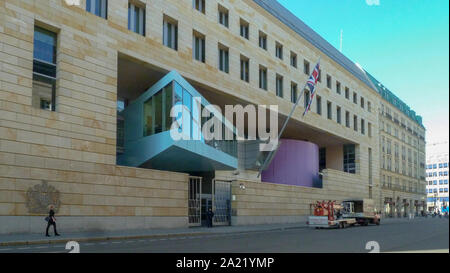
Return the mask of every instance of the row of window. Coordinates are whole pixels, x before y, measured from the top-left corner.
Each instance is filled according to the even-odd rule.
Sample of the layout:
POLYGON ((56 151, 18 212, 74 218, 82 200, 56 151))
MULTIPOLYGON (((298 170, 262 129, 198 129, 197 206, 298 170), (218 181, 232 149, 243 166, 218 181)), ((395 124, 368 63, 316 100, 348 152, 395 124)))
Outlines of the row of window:
MULTIPOLYGON (((439 185, 444 185, 448 184, 448 180, 439 180, 439 185)), ((429 181, 428 184, 431 185, 437 185, 438 181, 436 180, 432 180, 434 181, 429 181)))
MULTIPOLYGON (((382 175, 382 186, 385 187, 389 188, 393 188, 393 185, 398 189, 403 191, 416 192, 419 190, 419 183, 409 182, 403 179, 403 183, 400 184, 400 180, 399 178, 395 178, 394 185, 393 182, 393 177, 384 175, 382 175)), ((423 192, 425 189, 424 187, 421 191, 423 192)))
POLYGON ((441 172, 429 172, 427 173, 427 177, 437 177, 448 176, 448 171, 443 171, 441 172))
MULTIPOLYGON (((439 188, 439 193, 446 193, 448 192, 448 188, 439 188)), ((438 189, 434 188, 436 189, 428 189, 428 193, 437 193, 438 191, 438 189)))
POLYGON ((394 112, 392 116, 391 108, 382 104, 381 105, 381 114, 385 116, 396 124, 400 126, 411 134, 418 137, 423 140, 425 140, 425 132, 421 130, 417 127, 416 126, 412 127, 410 122, 406 120, 402 117, 401 116, 399 120, 399 114, 395 112, 394 112))
MULTIPOLYGON (((145 7, 129 3, 129 18, 128 29, 145 36, 145 7)), ((163 38, 163 44, 168 47, 178 51, 178 21, 164 15, 163 38)), ((205 62, 205 36, 199 32, 194 31, 193 36, 193 58, 198 61, 205 62)), ((107 0, 91 0, 87 5, 87 11, 91 12, 101 17, 106 18, 107 12, 107 0)), ((226 46, 219 45, 219 70, 229 73, 229 52, 226 46)), ((229 12, 224 6, 218 5, 218 20, 220 24, 228 28, 229 26, 229 12)), ((246 56, 241 56, 240 64, 241 70, 241 80, 249 82, 249 60, 246 56)), ((249 40, 249 28, 250 24, 246 21, 240 18, 240 36, 249 40)), ((267 69, 260 66, 260 72, 259 87, 267 91, 267 69)), ((193 8, 205 14, 205 0, 193 0, 193 8)), ((259 46, 267 51, 267 35, 259 30, 259 46)), ((283 91, 282 76, 277 75, 276 94, 283 98, 283 91)), ((283 45, 276 41, 275 50, 275 56, 280 59, 283 59, 283 45)), ((297 54, 291 51, 290 54, 290 62, 291 66, 297 68, 297 54)), ((306 75, 310 75, 310 63, 304 59, 303 70, 306 75)), ((327 87, 332 90, 332 77, 327 74, 327 87)), ((341 95, 341 83, 336 80, 336 92, 341 95)), ((353 92, 353 103, 358 104, 358 96, 356 92, 353 92)), ((350 100, 350 92, 348 87, 345 87, 345 97, 350 100)), ((297 97, 294 89, 290 100, 295 103, 297 97)), ((360 101, 361 108, 365 108, 365 99, 361 96, 360 101)), ((367 109, 371 113, 371 103, 367 101, 367 109)), ((319 82, 321 82, 321 71, 319 71, 319 82)))
POLYGON ((429 164, 427 165, 427 169, 435 169, 440 168, 438 169, 444 168, 448 168, 448 162, 444 162, 446 163, 433 164, 429 164))

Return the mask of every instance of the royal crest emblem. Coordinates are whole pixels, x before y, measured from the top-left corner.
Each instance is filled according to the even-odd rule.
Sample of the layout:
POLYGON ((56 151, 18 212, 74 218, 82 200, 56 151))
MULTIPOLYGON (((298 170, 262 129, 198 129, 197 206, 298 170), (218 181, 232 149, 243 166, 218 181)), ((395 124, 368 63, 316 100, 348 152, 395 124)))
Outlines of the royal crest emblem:
POLYGON ((42 181, 42 183, 29 188, 26 195, 26 205, 28 209, 29 213, 38 214, 44 214, 48 212, 48 206, 52 204, 55 208, 54 209, 56 213, 59 209, 60 205, 60 194, 58 190, 53 186, 49 185, 47 181, 42 181))

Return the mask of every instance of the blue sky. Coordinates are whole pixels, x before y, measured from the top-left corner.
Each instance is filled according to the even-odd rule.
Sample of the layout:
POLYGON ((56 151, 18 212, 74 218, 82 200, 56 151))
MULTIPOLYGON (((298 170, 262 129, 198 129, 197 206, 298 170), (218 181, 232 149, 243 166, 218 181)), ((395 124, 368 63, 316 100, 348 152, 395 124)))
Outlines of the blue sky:
POLYGON ((427 143, 448 141, 449 129, 449 0, 288 0, 277 0, 334 46, 339 49, 340 31, 343 30, 343 53, 353 61, 358 63, 399 97, 422 117, 427 131, 427 143), (379 2, 379 5, 369 5, 368 2, 379 2))

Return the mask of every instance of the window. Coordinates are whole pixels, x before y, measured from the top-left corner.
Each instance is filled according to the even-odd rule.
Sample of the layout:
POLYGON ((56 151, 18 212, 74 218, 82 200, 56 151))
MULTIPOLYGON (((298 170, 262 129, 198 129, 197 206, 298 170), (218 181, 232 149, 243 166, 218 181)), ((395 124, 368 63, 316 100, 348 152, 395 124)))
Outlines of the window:
POLYGON ((218 17, 219 23, 227 28, 229 27, 229 14, 228 9, 220 5, 219 4, 218 13, 218 17))
POLYGON ((293 52, 291 50, 290 62, 292 67, 298 68, 297 67, 297 55, 293 52))
POLYGON ((354 131, 358 131, 358 122, 357 117, 358 116, 354 115, 354 120, 353 121, 354 127, 354 131))
POLYGON ((168 47, 175 50, 178 50, 178 30, 177 21, 170 18, 166 16, 164 16, 163 23, 163 44, 168 47))
POLYGON ((308 107, 310 100, 310 92, 308 90, 304 90, 304 108, 306 109, 308 107))
POLYGON ((276 54, 275 54, 277 58, 282 59, 283 59, 283 46, 277 42, 275 48, 276 54))
POLYGON ((345 98, 348 99, 349 99, 349 92, 350 92, 348 87, 345 87, 345 98))
POLYGON ((249 38, 249 23, 242 19, 240 21, 240 36, 248 40, 249 38))
POLYGON ((345 121, 346 127, 350 128, 350 114, 347 110, 345 116, 345 121))
POLYGON ((328 101, 327 104, 327 118, 330 120, 332 120, 332 103, 328 101))
POLYGON ((368 126, 368 133, 369 137, 372 137, 372 125, 369 121, 368 126))
POLYGON ((32 104, 34 107, 52 111, 56 111, 56 92, 57 48, 57 34, 35 26, 34 33, 33 71, 32 94, 32 104))
POLYGON ((276 95, 280 97, 283 97, 283 77, 277 74, 276 77, 276 95))
POLYGON ((267 90, 267 68, 260 66, 259 71, 259 88, 264 89, 262 90, 267 90))
POLYGON ((341 124, 341 107, 337 106, 336 110, 337 118, 336 116, 337 120, 337 123, 340 124, 341 124))
POLYGON ((361 97, 360 100, 360 104, 361 108, 363 108, 364 110, 365 105, 365 101, 363 97, 361 97))
POLYGON ((304 60, 304 72, 306 75, 310 75, 310 65, 308 61, 306 60, 304 60))
POLYGON ((246 81, 244 82, 249 82, 249 59, 246 57, 241 55, 240 63, 241 67, 241 80, 246 81))
POLYGON ((131 3, 129 3, 128 10, 128 29, 132 31, 141 35, 145 36, 145 24, 146 26, 145 19, 145 8, 143 7, 136 6, 135 4, 131 3))
MULTIPOLYGON (((144 115, 143 119, 144 125, 144 130, 143 135, 148 136, 160 133, 169 130, 172 124, 172 117, 170 117, 170 110, 173 104, 173 86, 171 83, 165 87, 150 98, 144 103, 144 115)), ((186 103, 187 96, 184 93, 183 98, 183 104, 186 103)), ((192 104, 190 104, 184 104, 188 106, 192 104)))
POLYGON ((193 34, 193 58, 196 60, 204 63, 205 61, 205 36, 202 34, 198 32, 194 31, 193 34))
POLYGON ((320 96, 316 96, 316 105, 317 103, 316 108, 317 114, 322 115, 322 105, 321 98, 320 96))
POLYGON ((351 173, 356 173, 356 165, 355 161, 356 157, 355 146, 354 144, 349 144, 351 145, 344 145, 343 150, 344 148, 344 161, 343 159, 344 165, 344 172, 351 173))
POLYGON ((357 103, 357 93, 355 92, 353 92, 353 101, 356 105, 357 103))
POLYGON ((219 44, 219 70, 225 72, 225 73, 229 73, 229 49, 226 47, 219 44))
POLYGON ((205 0, 193 0, 193 8, 202 13, 205 14, 205 0))
POLYGON ((86 0, 86 11, 87 11, 105 19, 107 19, 107 14, 108 0, 86 0))
POLYGON ((331 89, 332 87, 332 79, 330 75, 327 75, 326 79, 327 77, 327 88, 331 89))
POLYGON ((326 148, 320 148, 319 151, 319 172, 320 172, 324 169, 326 169, 326 148))
POLYGON ((336 82, 336 90, 337 94, 341 94, 341 83, 337 81, 336 82))
POLYGON ((259 47, 265 50, 267 50, 267 35, 264 33, 260 31, 259 34, 259 47))
POLYGON ((371 103, 369 100, 367 103, 367 108, 368 112, 371 112, 371 103))
POLYGON ((321 82, 321 78, 322 74, 321 69, 319 69, 318 82, 321 82))
POLYGON ((364 135, 365 135, 365 120, 363 119, 361 119, 361 134, 364 135))
POLYGON ((292 103, 296 103, 298 98, 298 95, 297 84, 293 82, 291 82, 291 101, 292 103))

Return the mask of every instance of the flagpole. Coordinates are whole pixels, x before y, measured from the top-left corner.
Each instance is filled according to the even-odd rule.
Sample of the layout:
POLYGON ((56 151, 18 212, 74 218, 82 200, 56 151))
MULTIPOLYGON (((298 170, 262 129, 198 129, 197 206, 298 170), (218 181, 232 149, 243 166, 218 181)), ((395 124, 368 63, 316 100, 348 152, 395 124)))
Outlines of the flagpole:
MULTIPOLYGON (((301 88, 301 92, 298 97, 290 113, 285 121, 283 126, 281 130, 278 135, 278 141, 280 140, 283 133, 286 128, 289 121, 298 105, 299 102, 302 96, 307 85, 308 81, 312 74, 311 73, 307 79, 302 89, 301 88)), ((269 154, 266 158, 263 164, 260 169, 259 174, 258 172, 257 178, 259 178, 262 172, 275 149, 273 150, 271 150, 269 154)), ((319 63, 321 59, 321 56, 319 56, 319 59, 317 63, 319 63)), ((313 69, 313 71, 312 73, 315 71, 313 69)))

